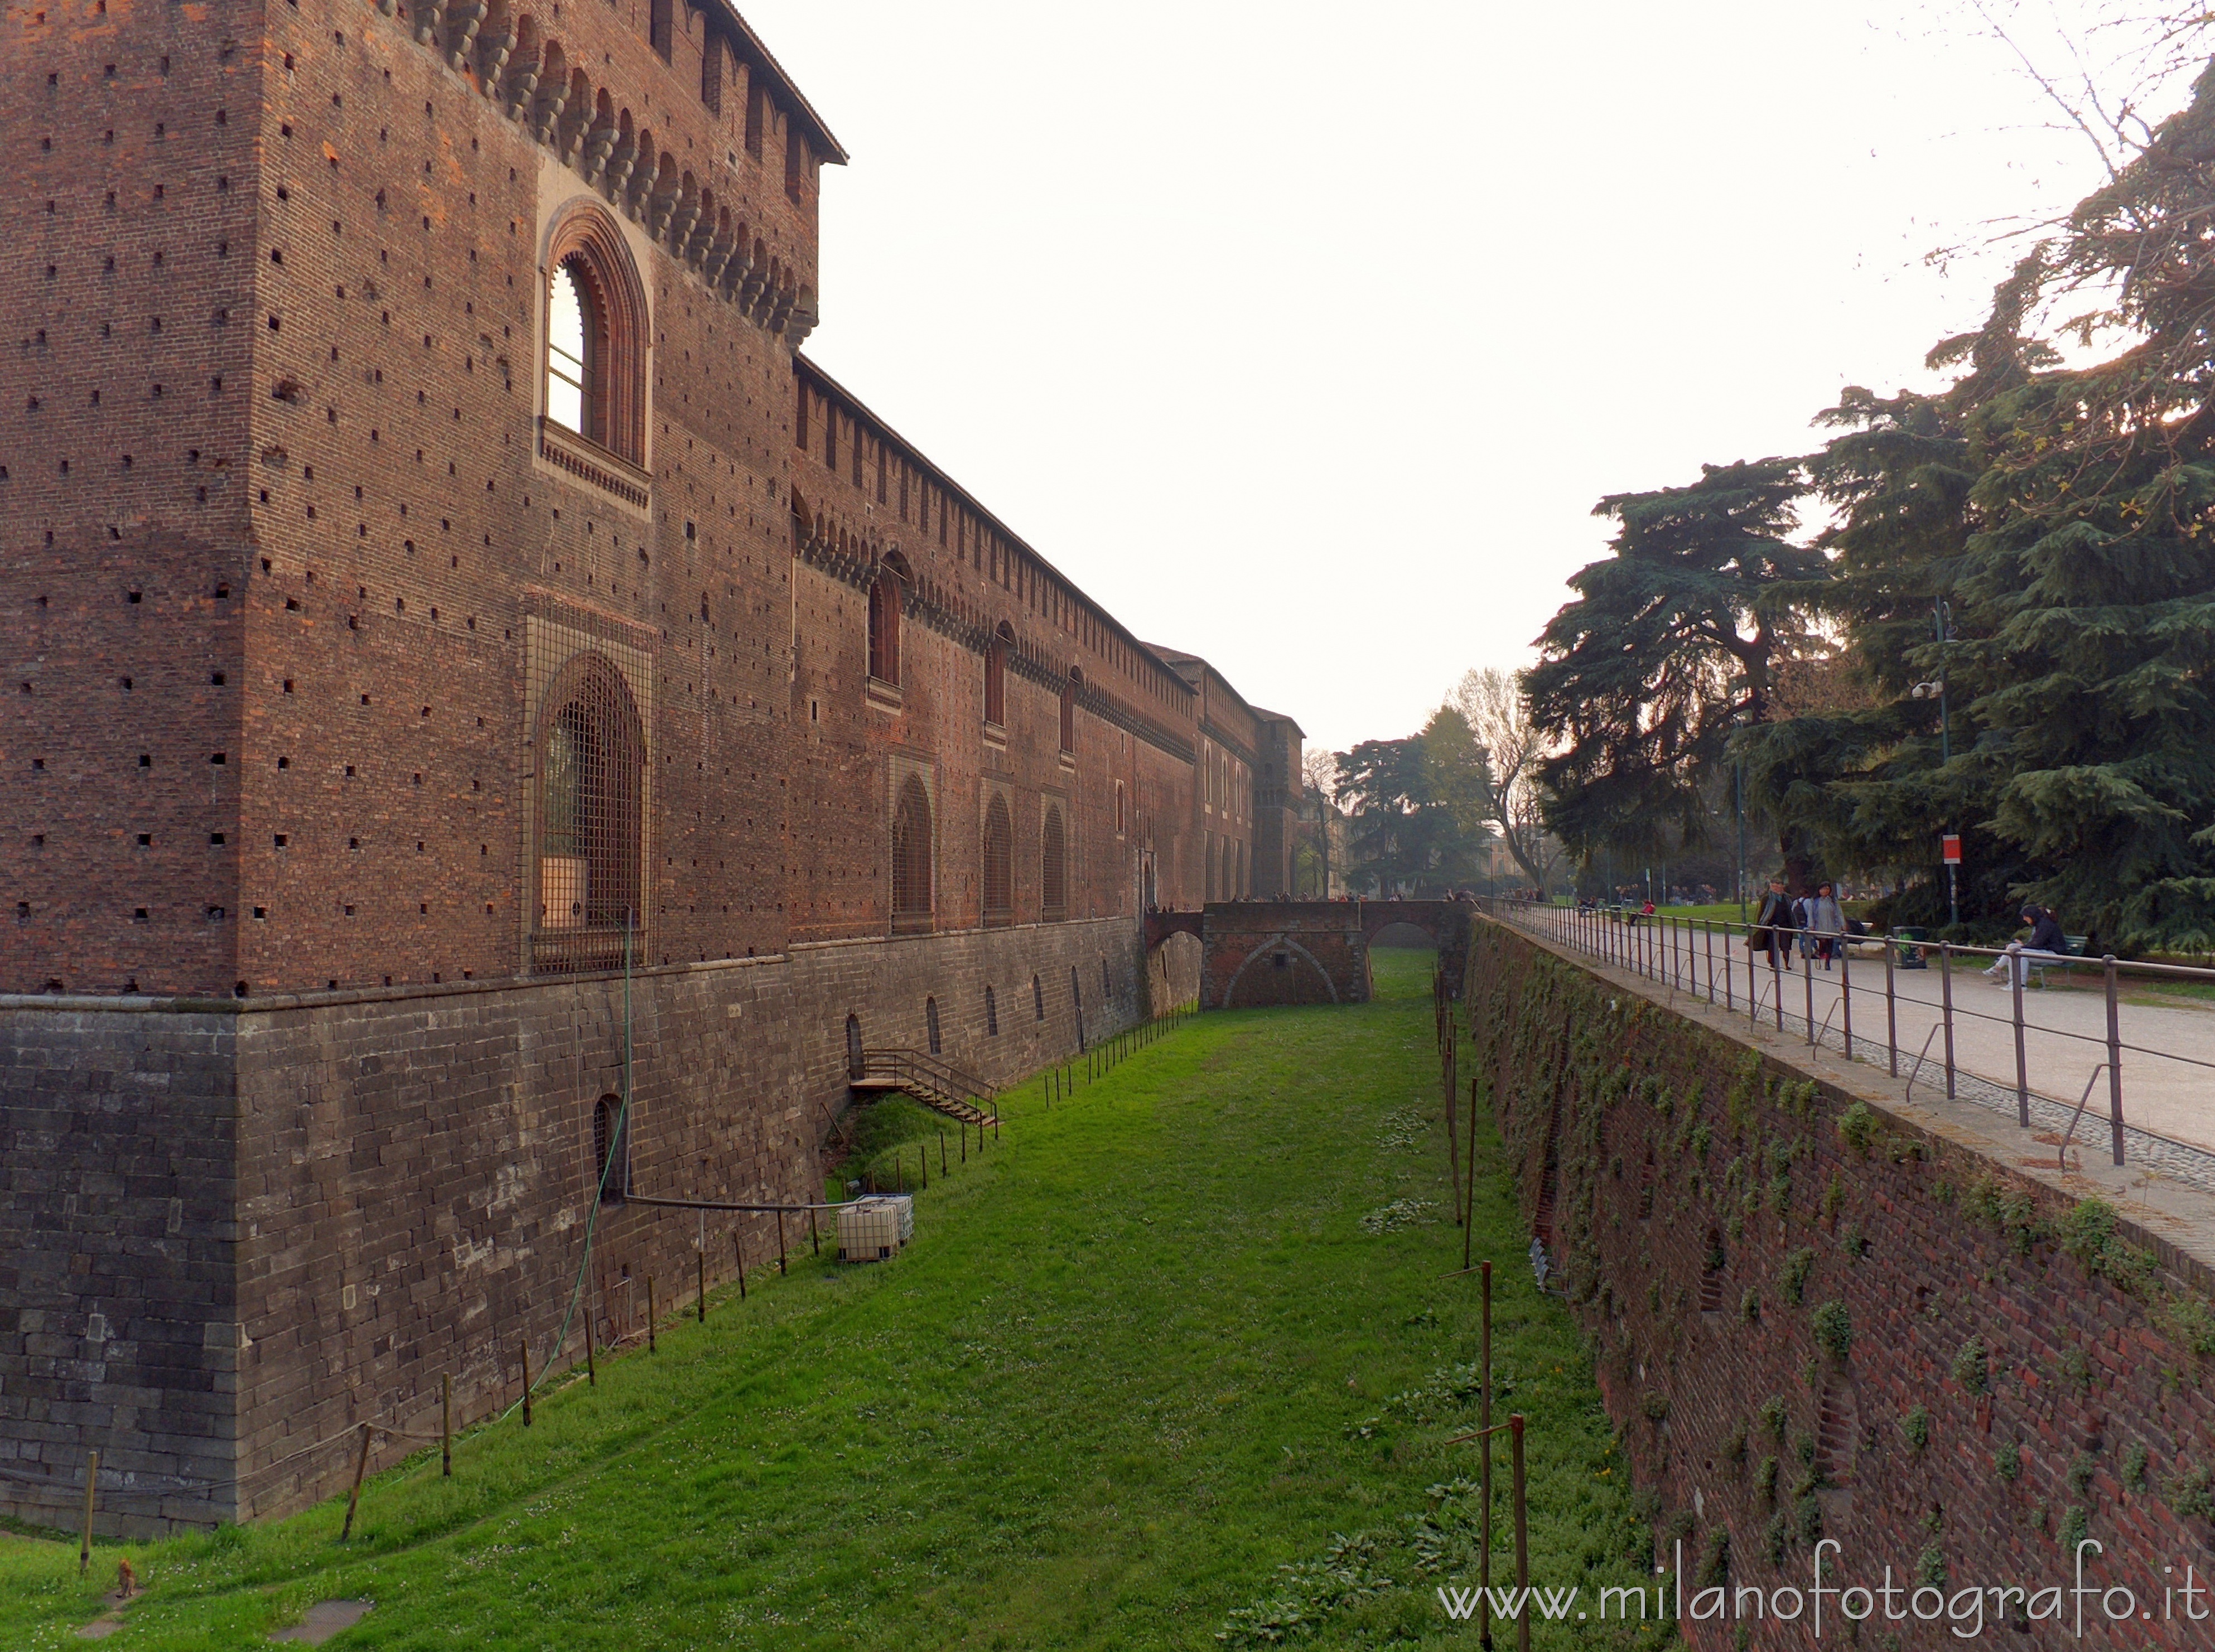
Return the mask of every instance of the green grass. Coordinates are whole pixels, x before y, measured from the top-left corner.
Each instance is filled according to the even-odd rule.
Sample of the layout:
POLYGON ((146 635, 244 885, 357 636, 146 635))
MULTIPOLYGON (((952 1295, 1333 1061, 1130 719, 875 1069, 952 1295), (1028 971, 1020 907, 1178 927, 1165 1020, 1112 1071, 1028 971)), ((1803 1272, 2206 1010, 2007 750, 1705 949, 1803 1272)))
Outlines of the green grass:
MULTIPOLYGON (((73 1545, 0 1538, 0 1646, 69 1647, 127 1552, 148 1588, 110 1647, 243 1649, 325 1597, 371 1597, 376 1610, 333 1647, 512 1649, 1196 1648, 1255 1643, 1261 1624, 1307 1621, 1304 1645, 1474 1645, 1474 1624, 1447 1626, 1433 1586, 1472 1581, 1466 1493, 1438 1494, 1475 1471, 1475 1449, 1442 1442, 1474 1422, 1477 1293, 1452 1223, 1424 954, 1377 955, 1377 1004, 1200 1016, 1046 1114, 1033 1085, 994 1145, 917 1199, 916 1244, 893 1263, 849 1268, 810 1260, 712 1302, 708 1324, 672 1322, 659 1349, 604 1362, 598 1386, 550 1385, 527 1432, 511 1420, 467 1436, 445 1482, 434 1451, 370 1482, 353 1543, 337 1543, 342 1499, 274 1524, 156 1545, 101 1545, 82 1585, 73 1545), (1426 1573, 1416 1520, 1447 1567, 1426 1573)), ((1639 1582, 1647 1548, 1585 1353, 1563 1308, 1534 1290, 1522 1230, 1488 1129, 1481 1136, 1475 1254, 1496 1258, 1495 1357, 1502 1407, 1528 1413, 1534 1580, 1553 1585, 1639 1582)), ((1613 1643, 1592 1624, 1538 1627, 1538 1645, 1613 1643)))

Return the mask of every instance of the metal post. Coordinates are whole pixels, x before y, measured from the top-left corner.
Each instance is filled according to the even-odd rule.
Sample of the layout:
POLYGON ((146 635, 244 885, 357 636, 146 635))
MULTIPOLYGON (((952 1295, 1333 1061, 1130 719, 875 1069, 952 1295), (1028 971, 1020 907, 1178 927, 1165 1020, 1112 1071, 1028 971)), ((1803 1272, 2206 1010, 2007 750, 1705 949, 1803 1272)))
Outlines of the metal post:
POLYGON ((1702 926, 1704 935, 1706 952, 1707 995, 1711 1008, 1715 1002, 1714 924, 1712 920, 1702 919, 1702 926))
POLYGON ((451 1477, 451 1373, 442 1373, 441 1380, 442 1397, 442 1477, 451 1477))
POLYGON ((1844 1058, 1850 1062, 1853 1058, 1850 969, 1850 948, 1848 933, 1843 930, 1834 940, 1838 954, 1842 1015, 1842 1036, 1844 1058))
POLYGON ((1942 1012, 1944 1032, 1944 1060, 1947 1086, 1947 1096, 1949 1101, 1956 1099, 1954 1051, 1951 984, 1951 943, 1949 940, 1941 942, 1942 966, 1942 1012))
POLYGON ((2024 977, 2027 973, 2027 966, 2022 954, 2002 955, 2009 969, 2016 1072, 2019 1127, 2028 1128, 2029 1125, 2023 1008, 2024 977))
POLYGON ((99 1454, 94 1451, 88 1453, 80 1554, 80 1577, 83 1578, 88 1569, 91 1545, 99 1454))
POLYGON ((2106 996, 2108 1051, 2110 1100, 2113 1163, 2120 1167, 2125 1162, 2117 968, 2116 959, 2111 952, 2103 956, 2106 996))
POLYGON ((1888 927, 1882 937, 1885 963, 1887 1018, 1889 1077, 1898 1078, 1898 1049, 1894 973, 1895 965, 1895 945, 1888 927))
POLYGON ((1803 984, 1805 998, 1806 1023, 1811 1049, 1814 1047, 1817 1036, 1817 1027, 1813 1013, 1812 963, 1813 952, 1803 942, 1801 948, 1803 968, 1803 984))

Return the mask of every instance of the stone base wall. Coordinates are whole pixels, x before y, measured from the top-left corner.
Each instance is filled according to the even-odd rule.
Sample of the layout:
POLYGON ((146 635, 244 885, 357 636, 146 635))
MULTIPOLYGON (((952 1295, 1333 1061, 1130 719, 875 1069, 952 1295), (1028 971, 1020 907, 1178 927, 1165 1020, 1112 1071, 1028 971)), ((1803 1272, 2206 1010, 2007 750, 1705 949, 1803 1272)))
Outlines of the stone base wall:
POLYGON ((2105 1202, 2022 1174, 1939 1114, 1921 1121, 1882 1102, 1881 1077, 1805 1072, 1730 1029, 1651 1000, 1639 989, 1481 920, 1468 985, 1474 1059, 1519 1180, 1525 1212, 1566 1274, 1568 1299, 1595 1342, 1600 1385, 1654 1520, 1659 1560, 1684 1555, 1685 1634, 1699 1647, 1803 1647, 1812 1624, 1736 1618, 1703 1588, 1807 1588, 1817 1541, 1832 1584, 1880 1587, 1887 1564, 1899 1594, 1853 1634, 1828 1600, 1825 1633, 1862 1646, 1933 1645, 1967 1631, 1967 1618, 1917 1623, 1907 1591, 1942 1585, 1946 1612, 1983 1610, 1985 1633, 2044 1647, 2073 1643, 2076 1600, 2064 1598, 2065 1622, 1967 1588, 2073 1587, 2079 1535, 2106 1545, 2085 1553, 2087 1582, 2129 1588, 2151 1619, 2110 1624, 2089 1600, 2089 1631, 2137 1647, 2206 1646, 2208 1624, 2187 1621, 2181 1590, 2192 1565, 2206 1612, 2215 1503, 2215 1324, 2202 1266, 2105 1202))
MULTIPOLYGON (((525 1344, 535 1371, 580 1359, 588 1323, 606 1341, 641 1327, 649 1276, 665 1308, 692 1295, 696 1216, 597 1201, 594 1105, 629 1090, 628 1181, 637 1193, 753 1203, 820 1201, 820 1143, 846 1102, 847 1017, 856 1017, 866 1047, 927 1047, 934 1000, 943 1057, 995 1084, 1013 1081, 1144 1016, 1152 992, 1137 925, 1103 921, 801 947, 786 955, 596 977, 236 1004, 0 1001, 0 1512, 51 1526, 75 1520, 86 1451, 101 1451, 103 1529, 135 1534, 288 1512, 342 1486, 362 1420, 435 1434, 442 1375, 452 1378, 457 1424, 512 1402, 525 1344)), ((758 1267, 776 1254, 776 1219, 716 1214, 709 1222, 710 1279, 734 1272, 734 1240, 758 1267)), ((372 1462, 394 1460, 414 1447, 380 1435, 372 1462)))

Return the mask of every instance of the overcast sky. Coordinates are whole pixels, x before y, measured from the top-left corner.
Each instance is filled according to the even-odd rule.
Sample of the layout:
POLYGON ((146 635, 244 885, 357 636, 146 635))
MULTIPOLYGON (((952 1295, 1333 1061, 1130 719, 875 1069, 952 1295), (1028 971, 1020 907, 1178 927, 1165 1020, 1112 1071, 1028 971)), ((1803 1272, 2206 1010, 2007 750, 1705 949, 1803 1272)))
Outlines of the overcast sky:
POLYGON ((1411 732, 1469 666, 1524 664, 1570 572, 1604 552, 1598 495, 1692 480, 1701 463, 1805 451, 1842 384, 1918 384, 1928 346, 1977 322, 2001 261, 1991 254, 1940 271, 1924 256, 1997 218, 2073 197, 2097 176, 2090 149, 2041 129, 2051 111, 1972 10, 1780 1, 1666 6, 1129 0, 1114 9, 993 0, 740 0, 745 12, 853 156, 824 176, 822 324, 807 351, 1141 636, 1207 655, 1255 703, 1293 715, 1322 746, 1411 732))

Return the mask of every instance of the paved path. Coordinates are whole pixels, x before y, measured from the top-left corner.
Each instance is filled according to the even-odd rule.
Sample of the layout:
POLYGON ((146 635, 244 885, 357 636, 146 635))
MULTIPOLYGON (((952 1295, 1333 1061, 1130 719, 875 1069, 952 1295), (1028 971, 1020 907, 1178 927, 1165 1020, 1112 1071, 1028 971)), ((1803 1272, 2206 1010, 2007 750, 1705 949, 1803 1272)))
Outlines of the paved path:
MULTIPOLYGON (((2125 985, 2120 1009, 2123 1118, 2138 1129, 2215 1153, 2215 1009, 2188 1001, 2172 1005, 2147 1004, 2145 989, 2125 985)), ((2046 987, 2030 986, 2023 992, 2023 1068, 2029 1091, 2072 1113, 2095 1070, 2108 1059, 2106 1000, 2100 968, 2079 966, 2073 974, 2052 969, 2046 987)), ((1810 1016, 1829 1048, 1843 1044, 1842 980, 1850 977, 1854 1055, 1887 1063, 1886 979, 1881 948, 1860 945, 1847 967, 1795 969, 1779 980, 1763 955, 1752 973, 1765 1023, 1774 1027, 1779 986, 1787 1026, 1805 1035, 1810 1016)), ((2012 995, 2004 983, 1983 977, 1980 960, 1957 961, 1951 980, 1956 1071, 1979 1078, 2011 1108, 2017 1079, 2012 995)), ((1936 957, 1927 970, 1893 970, 1893 991, 1901 1077, 1907 1077, 1927 1041, 1929 1052, 1915 1088, 1943 1088, 1942 977, 1936 957)), ((1642 934, 1640 971, 1709 997, 1708 941, 1699 931, 1663 929, 1642 934)), ((1724 934, 1715 936, 1715 1000, 1724 999, 1723 971, 1730 971, 1729 994, 1741 1014, 1747 1007, 1750 955, 1740 941, 1727 960, 1724 934)), ((2108 1077, 2101 1072, 2074 1138, 2102 1151, 2109 1139, 2108 1077)), ((1996 1097, 1986 1092, 1968 1098, 1991 1104, 1996 1097)), ((1548 935, 1544 924, 1525 922, 1537 934, 1548 935)), ((2037 1108, 2048 1124, 2052 1109, 2037 1108)))

